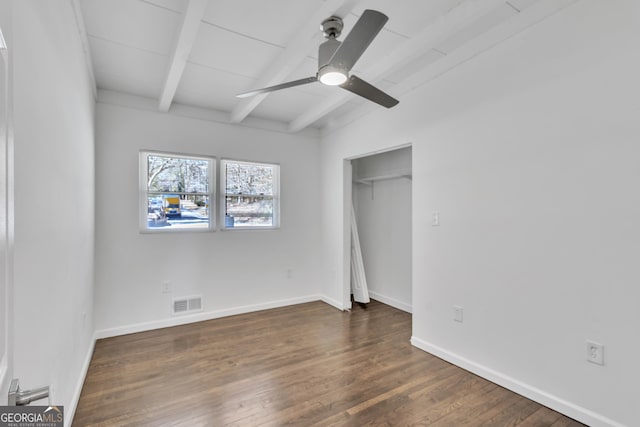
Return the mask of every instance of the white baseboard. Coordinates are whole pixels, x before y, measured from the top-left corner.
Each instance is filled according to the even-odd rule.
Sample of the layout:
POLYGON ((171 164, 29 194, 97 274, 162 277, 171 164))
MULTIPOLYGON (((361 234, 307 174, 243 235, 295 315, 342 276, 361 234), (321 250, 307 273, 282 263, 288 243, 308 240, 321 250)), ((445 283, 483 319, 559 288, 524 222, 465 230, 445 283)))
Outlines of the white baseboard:
POLYGON ((97 339, 95 333, 94 333, 89 347, 87 351, 80 375, 77 383, 69 406, 65 407, 65 426, 69 427, 71 426, 80 397, 84 383, 90 364, 94 350, 96 341, 97 339))
POLYGON ((323 296, 317 294, 307 296, 269 302, 252 305, 241 306, 225 309, 198 313, 189 315, 177 316, 165 319, 112 328, 104 329, 96 331, 96 339, 99 339, 163 328, 175 326, 230 316, 298 304, 321 300, 331 305, 335 305, 331 300, 323 296))
POLYGON ((322 301, 338 309, 339 310, 344 311, 345 309, 344 305, 338 301, 332 298, 330 298, 324 295, 322 295, 323 296, 320 296, 321 301, 322 301))
POLYGON ((482 377, 492 382, 568 416, 588 425, 592 427, 625 427, 624 425, 592 411, 572 403, 525 383, 453 353, 416 337, 412 336, 411 341, 411 345, 482 377))
POLYGON ((390 306, 406 312, 408 313, 412 313, 412 307, 411 305, 389 297, 383 295, 375 291, 369 290, 369 294, 371 298, 378 301, 390 306))

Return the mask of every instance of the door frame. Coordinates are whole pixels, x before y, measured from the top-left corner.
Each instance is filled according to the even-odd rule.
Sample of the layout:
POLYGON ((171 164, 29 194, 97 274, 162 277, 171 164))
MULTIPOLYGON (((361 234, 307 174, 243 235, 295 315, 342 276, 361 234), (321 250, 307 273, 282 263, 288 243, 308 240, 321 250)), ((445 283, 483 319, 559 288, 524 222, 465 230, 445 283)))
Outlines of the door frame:
MULTIPOLYGON (((13 167, 12 84, 12 70, 10 66, 11 56, 2 31, 7 29, 6 25, 0 29, 0 297, 2 322, 0 323, 2 344, 0 348, 0 404, 5 405, 7 401, 7 394, 10 383, 13 377, 13 289, 13 259, 14 237, 14 223, 13 202, 14 198, 13 185, 13 167)), ((1 4, 5 10, 11 6, 3 1, 1 4)), ((3 26, 10 23, 0 22, 3 26)), ((6 15, 11 15, 10 9, 6 15)))
MULTIPOLYGON (((392 151, 408 147, 412 147, 413 143, 409 142, 376 150, 366 152, 354 155, 343 159, 343 198, 342 202, 343 232, 342 246, 343 252, 342 284, 343 282, 342 305, 344 310, 350 310, 352 306, 351 299, 351 206, 353 198, 352 165, 352 160, 392 151)), ((411 157, 413 171, 413 153, 411 157)), ((413 247, 412 249, 412 266, 413 264, 413 247)), ((412 290, 414 286, 412 273, 412 290)), ((412 187, 412 200, 413 198, 413 185, 412 187)), ((412 211, 413 209, 413 199, 412 201, 412 211)))

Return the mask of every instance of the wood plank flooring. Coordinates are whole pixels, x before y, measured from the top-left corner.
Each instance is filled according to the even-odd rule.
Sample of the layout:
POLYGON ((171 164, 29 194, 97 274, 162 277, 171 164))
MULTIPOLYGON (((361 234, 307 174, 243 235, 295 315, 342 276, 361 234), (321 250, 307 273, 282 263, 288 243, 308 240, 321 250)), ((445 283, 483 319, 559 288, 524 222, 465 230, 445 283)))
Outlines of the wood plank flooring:
POLYGON ((374 301, 365 308, 356 305, 351 312, 341 312, 321 301, 101 340, 97 343, 72 426, 449 426, 583 426, 577 422, 411 346, 411 315, 374 301))

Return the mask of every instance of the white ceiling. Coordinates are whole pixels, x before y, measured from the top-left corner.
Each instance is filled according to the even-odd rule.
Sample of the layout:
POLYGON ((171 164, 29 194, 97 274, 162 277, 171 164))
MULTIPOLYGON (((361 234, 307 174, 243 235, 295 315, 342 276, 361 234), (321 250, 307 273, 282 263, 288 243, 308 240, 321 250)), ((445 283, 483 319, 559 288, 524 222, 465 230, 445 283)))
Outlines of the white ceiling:
POLYGON ((236 98, 234 94, 305 77, 314 76, 317 70, 317 47, 324 40, 318 26, 324 18, 335 15, 343 18, 345 25, 340 41, 348 33, 365 9, 379 10, 389 17, 387 24, 351 71, 402 101, 403 94, 512 35, 566 4, 568 0, 351 0, 79 0, 82 15, 79 27, 85 36, 97 88, 156 99, 159 110, 166 111, 174 103, 216 110, 227 115, 232 122, 241 122, 249 117, 285 122, 293 133, 306 127, 320 128, 374 108, 383 108, 339 88, 314 83, 247 99, 236 98))

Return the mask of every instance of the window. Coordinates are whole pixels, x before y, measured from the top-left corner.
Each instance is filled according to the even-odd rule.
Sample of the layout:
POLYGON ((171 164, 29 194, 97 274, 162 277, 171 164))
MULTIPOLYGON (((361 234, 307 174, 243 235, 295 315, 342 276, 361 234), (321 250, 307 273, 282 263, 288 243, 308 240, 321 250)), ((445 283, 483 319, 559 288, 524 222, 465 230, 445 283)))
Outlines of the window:
POLYGON ((214 228, 212 211, 214 212, 212 204, 215 200, 214 195, 215 159, 213 158, 150 152, 140 152, 140 228, 144 231, 156 231, 193 229, 198 230, 210 230, 214 228))
POLYGON ((266 164, 228 160, 223 160, 221 164, 222 174, 222 190, 224 194, 224 204, 222 208, 224 220, 223 228, 227 229, 244 228, 275 228, 279 226, 279 165, 266 164))

